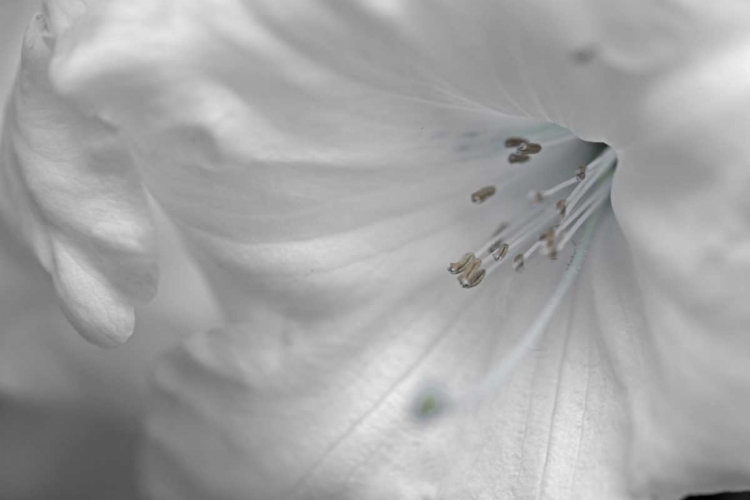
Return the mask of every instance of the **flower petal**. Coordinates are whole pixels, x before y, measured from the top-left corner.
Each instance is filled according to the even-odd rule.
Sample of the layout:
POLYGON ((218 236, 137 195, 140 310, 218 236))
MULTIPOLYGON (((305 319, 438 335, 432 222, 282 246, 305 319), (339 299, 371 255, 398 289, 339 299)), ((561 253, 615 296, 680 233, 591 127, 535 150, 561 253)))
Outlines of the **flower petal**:
POLYGON ((41 263, 52 275, 64 312, 79 332, 90 341, 103 345, 115 345, 123 342, 133 332, 134 318, 133 305, 147 302, 156 293, 157 271, 153 222, 145 196, 130 156, 119 134, 110 126, 98 119, 84 116, 55 92, 50 85, 47 74, 51 54, 48 45, 55 38, 41 13, 32 23, 26 37, 22 62, 13 96, 7 110, 2 142, 4 195, 3 211, 15 219, 41 263))
POLYGON ((132 500, 136 497, 136 448, 141 436, 141 419, 149 369, 156 358, 165 350, 172 347, 191 329, 206 329, 217 322, 210 293, 171 229, 159 223, 159 243, 164 252, 161 260, 162 284, 153 302, 138 309, 138 322, 134 338, 117 350, 103 350, 83 344, 60 310, 46 274, 22 242, 0 221, 0 347, 0 447, 2 454, 0 473, 0 499, 58 499, 104 498, 114 500, 132 500))
MULTIPOLYGON (((348 289, 352 281, 333 283, 322 279, 324 273, 391 250, 413 239, 458 223, 465 238, 441 249, 441 262, 451 260, 494 230, 500 221, 493 217, 472 223, 473 207, 465 202, 472 191, 490 183, 502 188, 490 207, 512 207, 531 188, 566 177, 587 153, 582 150, 570 156, 572 143, 550 147, 523 172, 506 162, 505 137, 528 131, 533 123, 513 120, 430 78, 412 77, 411 61, 401 56, 369 62, 368 53, 381 57, 392 45, 391 20, 378 15, 375 5, 349 6, 343 13, 371 31, 345 60, 339 57, 340 39, 317 39, 323 33, 342 38, 351 32, 325 31, 326 21, 341 22, 322 2, 316 8, 289 4, 280 11, 272 1, 250 7, 241 2, 182 4, 167 2, 112 2, 94 20, 75 26, 76 33, 60 43, 52 71, 56 86, 87 109, 121 128, 132 141, 143 164, 144 182, 203 257, 222 300, 237 321, 243 321, 248 293, 269 297, 282 289, 286 299, 307 302, 306 308, 334 306, 313 303, 320 291, 348 289), (279 17, 296 11, 310 28, 290 32, 279 17), (300 273, 317 274, 316 291, 296 285, 300 273), (521 176, 525 183, 511 186, 521 176)), ((365 298, 349 296, 345 304, 365 298)), ((410 47, 402 32, 400 42, 410 47)))
MULTIPOLYGON (((413 421, 408 412, 412 399, 425 379, 447 382, 451 391, 467 387, 501 359, 545 301, 548 289, 559 278, 560 266, 550 263, 529 269, 522 275, 489 281, 480 294, 458 294, 439 277, 422 286, 407 307, 394 307, 384 316, 379 309, 314 321, 282 315, 271 309, 253 307, 254 321, 195 336, 163 360, 156 374, 154 400, 148 425, 150 439, 144 467, 147 490, 153 499, 246 498, 249 493, 265 499, 408 498, 455 498, 459 496, 503 498, 529 497, 569 499, 629 498, 623 474, 628 418, 625 395, 599 337, 600 319, 622 338, 640 306, 630 273, 629 256, 616 225, 608 224, 590 259, 579 290, 569 297, 541 346, 526 359, 505 387, 473 412, 455 414, 429 427, 413 421), (595 314, 594 295, 602 306, 602 316, 595 314), (623 267, 608 266, 611 257, 623 267)), ((641 329, 624 338, 618 351, 626 362, 641 358, 641 329)))
MULTIPOLYGON (((514 373, 506 385, 464 421, 448 477, 441 488, 442 498, 477 498, 632 499, 625 474, 630 430, 630 389, 640 382, 648 329, 644 325, 638 286, 633 277, 631 255, 620 231, 610 213, 601 226, 578 284, 548 329, 543 342, 514 373)), ((509 298, 509 308, 524 307, 521 303, 541 294, 533 289, 534 284, 515 279, 519 289, 509 298)), ((510 331, 524 331, 525 319, 510 314, 504 322, 510 331)), ((495 356, 503 359, 500 349, 495 356)))
POLYGON ((647 318, 654 334, 649 346, 655 360, 647 391, 639 401, 633 464, 634 482, 643 490, 677 497, 688 492, 714 492, 720 489, 750 489, 750 425, 745 417, 750 399, 750 372, 746 369, 750 353, 750 313, 746 306, 747 284, 750 279, 750 205, 746 196, 750 183, 748 136, 750 119, 745 111, 750 104, 750 36, 743 42, 720 52, 706 54, 704 59, 675 73, 651 91, 643 122, 645 139, 621 151, 621 167, 612 193, 617 215, 637 258, 636 269, 646 305, 647 318))

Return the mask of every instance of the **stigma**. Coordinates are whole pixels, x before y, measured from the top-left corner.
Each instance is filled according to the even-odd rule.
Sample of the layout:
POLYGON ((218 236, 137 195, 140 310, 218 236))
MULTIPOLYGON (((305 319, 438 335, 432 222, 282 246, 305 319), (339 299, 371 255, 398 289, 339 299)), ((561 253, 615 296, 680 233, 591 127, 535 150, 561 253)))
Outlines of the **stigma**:
MULTIPOLYGON (((555 260, 584 225, 609 199, 613 175, 617 161, 616 153, 608 146, 592 161, 585 165, 571 166, 570 178, 554 186, 547 186, 529 193, 529 208, 516 220, 504 224, 480 247, 467 253, 448 266, 448 271, 457 277, 457 281, 462 288, 468 289, 476 287, 492 274, 505 267, 520 271, 535 258, 544 257, 555 260)), ((521 137, 510 137, 505 142, 505 147, 515 149, 508 157, 510 163, 524 163, 543 150, 545 146, 567 140, 573 134, 567 133, 569 137, 561 135, 547 136, 546 140, 534 140, 521 137)), ((470 198, 473 203, 480 204, 496 193, 495 186, 485 186, 472 193, 470 198)))

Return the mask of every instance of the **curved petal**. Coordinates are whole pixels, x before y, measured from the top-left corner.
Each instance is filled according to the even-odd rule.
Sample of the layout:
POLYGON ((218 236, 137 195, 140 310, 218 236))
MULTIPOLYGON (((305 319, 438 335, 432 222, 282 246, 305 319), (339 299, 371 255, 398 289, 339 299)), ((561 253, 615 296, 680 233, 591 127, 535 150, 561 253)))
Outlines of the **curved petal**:
POLYGON ((141 420, 147 386, 146 375, 155 359, 163 352, 172 347, 189 331, 206 329, 218 321, 210 294, 174 233, 159 217, 159 245, 165 251, 161 260, 162 284, 153 302, 137 309, 139 319, 134 338, 117 350, 103 350, 83 344, 60 311, 45 272, 27 250, 0 221, 0 332, 0 447, 3 451, 0 470, 0 498, 17 500, 103 498, 114 500, 132 500, 136 497, 136 448, 141 436, 141 420))
POLYGON ((84 116, 55 92, 50 86, 47 74, 54 35, 40 13, 32 23, 27 33, 21 66, 13 95, 7 110, 2 142, 3 182, 5 193, 2 210, 17 223, 41 263, 51 273, 64 312, 79 332, 90 341, 103 345, 120 344, 131 335, 134 325, 134 304, 146 303, 155 294, 157 278, 156 254, 153 223, 146 199, 129 153, 116 130, 100 120, 84 116))

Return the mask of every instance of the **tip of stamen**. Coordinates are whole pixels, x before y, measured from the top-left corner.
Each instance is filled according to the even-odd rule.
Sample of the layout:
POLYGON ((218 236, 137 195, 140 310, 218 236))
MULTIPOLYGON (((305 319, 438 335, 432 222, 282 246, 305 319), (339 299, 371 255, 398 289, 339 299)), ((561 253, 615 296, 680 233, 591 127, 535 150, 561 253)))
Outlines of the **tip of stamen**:
POLYGON ((565 216, 567 207, 566 202, 563 198, 557 202, 556 207, 556 208, 558 212, 561 216, 565 216))
POLYGON ((576 173, 576 178, 578 181, 582 181, 585 179, 586 175, 586 165, 582 165, 577 168, 576 173))
POLYGON ((526 144, 529 142, 525 139, 520 137, 510 137, 508 138, 507 138, 504 144, 506 148, 516 148, 522 145, 522 144, 526 144))
POLYGON ((496 190, 495 186, 487 186, 478 190, 471 195, 471 201, 474 203, 481 203, 495 194, 496 190))
POLYGON ((514 262, 514 267, 516 271, 520 271, 523 269, 524 263, 524 255, 522 254, 518 254, 514 257, 513 264, 514 262))
POLYGON ((518 146, 516 151, 518 154, 522 154, 531 155, 539 153, 542 149, 542 145, 535 143, 523 143, 518 146))
POLYGON ((522 154, 515 154, 515 153, 509 155, 508 160, 511 163, 523 163, 527 162, 530 158, 528 155, 522 154))
POLYGON ((465 289, 473 288, 481 283, 487 272, 483 269, 479 269, 467 277, 463 275, 458 278, 460 285, 465 289))
POLYGON ((462 272, 476 257, 473 253, 466 253, 462 258, 457 261, 450 264, 447 269, 451 274, 458 274, 462 272))
POLYGON ((491 253, 495 261, 499 261, 505 257, 509 249, 509 245, 507 243, 503 243, 495 246, 491 249, 491 253))

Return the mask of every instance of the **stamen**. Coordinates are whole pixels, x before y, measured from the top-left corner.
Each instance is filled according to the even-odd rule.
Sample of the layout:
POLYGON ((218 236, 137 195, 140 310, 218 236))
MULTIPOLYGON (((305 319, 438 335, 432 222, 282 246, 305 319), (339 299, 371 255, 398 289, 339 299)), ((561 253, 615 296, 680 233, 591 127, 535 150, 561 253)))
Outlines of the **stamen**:
POLYGON ((566 202, 565 200, 559 200, 556 205, 556 208, 558 212, 561 216, 565 216, 567 207, 566 202))
POLYGON ((503 250, 502 254, 487 266, 486 270, 488 275, 496 271, 505 261, 504 257, 511 251, 515 251, 520 248, 525 244, 536 239, 539 233, 554 224, 558 217, 555 211, 547 210, 520 229, 507 239, 506 243, 507 247, 503 250))
POLYGON ((515 233, 521 228, 522 228, 544 211, 545 207, 537 207, 534 211, 528 212, 519 220, 509 225, 502 223, 491 239, 482 246, 483 247, 472 253, 482 260, 499 248, 507 237, 506 235, 515 233))
POLYGON ((616 162, 616 155, 611 148, 607 148, 587 169, 587 173, 595 169, 594 174, 585 176, 584 180, 579 183, 566 199, 567 210, 570 212, 575 205, 587 191, 590 188, 595 185, 598 180, 615 166, 616 162))
POLYGON ((576 177, 578 181, 582 181, 584 180, 586 176, 587 168, 585 165, 580 165, 582 166, 579 166, 576 172, 576 177))
POLYGON ((507 139, 506 138, 505 144, 504 142, 506 148, 516 148, 523 144, 527 143, 528 141, 526 139, 518 137, 511 137, 507 139))
MULTIPOLYGON (((611 176, 616 164, 616 153, 607 147, 600 155, 588 164, 577 167, 574 176, 548 189, 541 191, 532 191, 529 195, 539 205, 536 209, 525 213, 519 220, 508 226, 503 224, 495 235, 491 238, 477 251, 465 254, 461 259, 449 265, 448 270, 453 274, 458 274, 458 281, 463 288, 472 288, 480 284, 485 277, 499 269, 506 260, 508 255, 515 256, 512 260, 514 269, 519 270, 539 251, 554 260, 582 225, 607 198, 611 185, 611 176), (573 186, 566 198, 558 199, 554 204, 547 202, 551 196, 573 186)), ((526 150, 535 151, 534 144, 524 137, 510 137, 505 144, 526 150)), ((496 193, 495 186, 486 186, 472 194, 472 201, 480 203, 496 193)))
POLYGON ((478 285, 482 280, 486 274, 485 270, 481 268, 481 260, 474 258, 458 278, 459 282, 463 288, 472 288, 478 285))
POLYGON ((566 188, 576 184, 586 179, 586 174, 597 170, 602 165, 596 160, 587 166, 583 165, 577 168, 575 176, 552 187, 544 191, 533 191, 529 192, 528 196, 532 201, 541 202, 552 195, 566 188))
POLYGON ((531 155, 539 153, 542 149, 542 145, 535 143, 525 142, 518 145, 516 149, 519 154, 531 155))
POLYGON ((466 253, 461 259, 456 262, 449 264, 448 271, 452 274, 457 274, 462 272, 468 265, 471 262, 475 259, 474 253, 466 253))
POLYGON ((554 194, 566 188, 579 182, 578 177, 573 177, 551 188, 544 191, 533 191, 529 192, 528 197, 533 201, 537 202, 541 202, 545 199, 554 194))
MULTIPOLYGON (((526 261, 530 259, 537 250, 543 246, 544 242, 540 240, 536 242, 527 250, 522 255, 522 264, 526 261)), ((519 268, 515 269, 519 270, 519 268)))
POLYGON ((524 163, 530 160, 532 155, 538 154, 545 148, 557 145, 577 138, 569 131, 551 124, 545 126, 539 127, 532 131, 526 136, 515 136, 507 138, 504 144, 506 148, 512 148, 516 150, 508 155, 508 161, 513 164, 518 163, 524 163))
POLYGON ((478 204, 483 202, 495 194, 496 190, 495 186, 487 186, 478 190, 472 194, 471 198, 472 202, 478 204))
MULTIPOLYGON (((446 392, 436 387, 427 388, 416 398, 414 412, 421 419, 432 418, 454 409, 470 408, 504 383, 507 377, 539 341, 580 271, 601 213, 601 208, 609 198, 617 161, 616 153, 610 148, 605 148, 600 155, 588 164, 577 167, 574 176, 548 189, 530 192, 529 196, 535 205, 517 220, 509 225, 504 224, 478 251, 466 254, 458 261, 450 264, 449 271, 458 275, 458 281, 463 288, 473 288, 509 260, 516 271, 521 271, 538 251, 554 260, 585 224, 585 231, 580 243, 574 251, 573 258, 558 285, 521 339, 482 382, 455 398, 451 398, 446 392), (551 203, 552 196, 568 189, 568 195, 551 203)), ((507 138, 505 146, 517 150, 508 157, 511 162, 525 162, 550 144, 539 135, 507 138)), ((495 193, 495 187, 489 186, 472 193, 472 201, 480 203, 495 193)), ((544 129, 547 134, 558 134, 558 142, 570 139, 571 134, 560 134, 559 129, 544 129)))
POLYGON ((510 246, 506 243, 496 245, 498 246, 491 248, 491 254, 495 261, 502 259, 506 256, 510 246))

